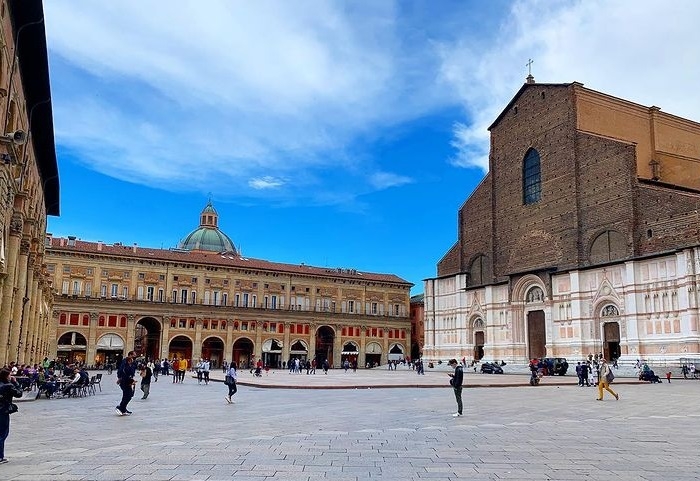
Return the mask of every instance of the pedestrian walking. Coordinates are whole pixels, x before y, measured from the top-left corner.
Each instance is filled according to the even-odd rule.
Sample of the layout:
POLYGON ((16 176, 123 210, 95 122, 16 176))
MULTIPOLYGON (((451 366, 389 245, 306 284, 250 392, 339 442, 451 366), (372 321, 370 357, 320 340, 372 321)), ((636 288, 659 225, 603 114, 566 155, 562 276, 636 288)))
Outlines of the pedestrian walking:
POLYGON ((133 414, 127 408, 128 404, 133 397, 134 393, 135 382, 134 378, 136 369, 134 363, 136 355, 134 351, 130 351, 125 359, 123 359, 120 364, 117 373, 117 383, 122 391, 122 398, 121 402, 116 408, 117 414, 121 416, 133 414))
POLYGON ((142 401, 148 398, 150 391, 150 386, 153 373, 152 369, 147 365, 142 364, 140 368, 140 372, 141 380, 140 388, 143 392, 142 401))
POLYGON ((205 359, 203 362, 202 366, 202 370, 205 383, 207 386, 210 380, 210 372, 211 364, 209 360, 205 359))
POLYGON ((619 401, 619 395, 612 390, 609 386, 613 379, 614 379, 614 375, 610 367, 607 363, 605 359, 601 355, 600 372, 598 382, 598 395, 597 400, 602 401, 604 393, 602 392, 605 390, 612 394, 619 401))
POLYGON ((226 402, 230 404, 234 403, 232 396, 237 393, 237 388, 236 384, 237 376, 236 364, 233 360, 230 364, 225 377, 225 383, 228 387, 228 394, 225 398, 226 402))
POLYGON ((0 370, 0 465, 9 462, 5 456, 5 442, 9 435, 10 421, 10 414, 17 412, 17 407, 12 401, 13 398, 22 396, 22 390, 16 380, 12 375, 9 369, 4 368, 0 370))
POLYGON ((453 389, 457 404, 457 412, 453 414, 453 417, 459 417, 463 415, 462 389, 463 389, 463 369, 461 365, 459 365, 456 359, 451 359, 448 363, 450 367, 454 369, 454 373, 447 373, 450 377, 450 384, 453 389))

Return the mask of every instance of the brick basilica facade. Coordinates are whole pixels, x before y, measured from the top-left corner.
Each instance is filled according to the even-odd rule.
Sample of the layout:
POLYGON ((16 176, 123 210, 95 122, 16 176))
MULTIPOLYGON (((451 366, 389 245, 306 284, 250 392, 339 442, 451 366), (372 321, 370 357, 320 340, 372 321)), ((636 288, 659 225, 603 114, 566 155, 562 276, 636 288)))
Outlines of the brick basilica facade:
POLYGON ((201 213, 199 227, 187 236, 176 249, 156 249, 139 246, 82 241, 74 237, 55 238, 48 234, 46 241, 46 264, 53 281, 54 299, 52 318, 55 334, 51 351, 61 359, 97 365, 116 361, 130 349, 150 359, 165 358, 210 359, 215 367, 232 360, 243 365, 259 360, 274 368, 292 358, 324 360, 337 367, 346 359, 361 366, 387 363, 388 359, 410 355, 409 291, 412 284, 392 274, 379 274, 347 269, 284 264, 244 257, 237 252, 233 243, 218 227, 218 214, 210 202, 201 213))
POLYGON ((586 88, 581 84, 538 84, 531 76, 490 127, 489 172, 458 211, 458 240, 437 264, 437 276, 425 280, 425 342, 423 353, 427 361, 460 358, 523 362, 532 357, 565 357, 576 360, 601 351, 608 359, 672 361, 700 356, 699 304, 700 270, 700 124, 662 112, 658 107, 646 107, 586 88))

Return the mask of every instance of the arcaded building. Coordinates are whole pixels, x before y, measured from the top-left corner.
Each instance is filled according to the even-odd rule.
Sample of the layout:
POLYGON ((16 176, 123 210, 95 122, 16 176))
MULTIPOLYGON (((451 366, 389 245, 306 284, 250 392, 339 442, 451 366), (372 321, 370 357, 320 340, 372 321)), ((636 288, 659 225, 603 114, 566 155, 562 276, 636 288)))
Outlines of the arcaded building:
POLYGON ((45 27, 43 20, 43 6, 40 0, 5 0, 0 2, 0 33, 2 40, 0 51, 0 104, 2 108, 2 127, 0 137, 0 366, 13 361, 20 363, 36 362, 49 354, 54 332, 51 324, 52 294, 50 279, 44 268, 47 215, 59 215, 59 180, 54 139, 52 106, 45 27))
POLYGON ((52 352, 65 361, 83 361, 93 366, 117 360, 131 349, 150 359, 163 358, 210 359, 215 366, 231 360, 244 365, 259 360, 272 367, 280 367, 292 358, 324 360, 337 367, 346 359, 363 366, 387 363, 390 355, 410 355, 409 295, 412 284, 394 275, 364 272, 349 268, 329 268, 279 263, 242 256, 231 239, 218 228, 218 213, 210 202, 200 214, 199 226, 182 240, 176 249, 158 249, 131 245, 81 241, 75 237, 59 238, 46 235, 47 267, 52 276, 55 296, 53 313, 54 329, 52 352))
POLYGON ((427 359, 468 358, 525 362, 528 358, 548 356, 578 359, 601 351, 608 359, 672 361, 700 356, 700 333, 698 329, 698 284, 700 280, 700 124, 661 111, 586 88, 581 84, 536 84, 531 76, 492 124, 488 174, 459 209, 457 241, 437 264, 437 276, 425 281, 426 324, 424 354, 427 359))

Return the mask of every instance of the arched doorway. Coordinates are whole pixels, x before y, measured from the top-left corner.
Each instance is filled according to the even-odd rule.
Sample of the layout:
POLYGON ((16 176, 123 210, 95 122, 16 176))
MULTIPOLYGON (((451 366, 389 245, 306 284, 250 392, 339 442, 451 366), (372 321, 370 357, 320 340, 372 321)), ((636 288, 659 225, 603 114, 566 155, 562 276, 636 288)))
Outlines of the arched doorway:
POLYGON ((359 350, 358 345, 354 342, 351 341, 344 344, 343 349, 341 355, 341 365, 347 360, 353 365, 358 362, 359 350))
POLYGON ((67 364, 85 362, 86 357, 87 343, 85 336, 83 334, 76 332, 67 332, 59 337, 57 344, 57 358, 67 364))
POLYGON ((365 352, 365 359, 366 363, 365 367, 370 368, 379 366, 381 363, 381 359, 382 349, 380 344, 376 342, 371 342, 366 345, 365 352))
POLYGON ((480 361, 484 356, 485 335, 484 331, 476 331, 474 334, 474 360, 480 361))
POLYGON ((211 368, 218 368, 223 361, 224 353, 224 344, 223 340, 216 336, 212 336, 205 339, 202 344, 202 358, 210 361, 211 368))
POLYGON ((405 356, 403 347, 400 343, 395 343, 390 347, 388 356, 388 360, 393 361, 402 362, 405 356))
POLYGON ((232 353, 232 361, 236 362, 239 368, 246 368, 253 367, 254 345, 250 339, 246 338, 239 338, 234 343, 232 353))
POLYGON ((485 335, 484 329, 485 325, 483 319, 478 318, 473 321, 474 341, 474 351, 473 356, 474 360, 479 361, 484 357, 485 335))
POLYGON ((283 342, 276 339, 268 339, 263 343, 262 348, 263 364, 272 368, 282 368, 282 354, 283 342))
POLYGON ((546 341, 545 318, 545 314, 543 310, 535 310, 527 313, 528 345, 528 355, 529 359, 538 359, 546 357, 546 341))
POLYGON ((160 359, 161 323, 152 317, 144 317, 137 322, 135 327, 134 350, 139 357, 144 357, 149 360, 160 359))
POLYGON ((171 359, 175 358, 182 359, 191 360, 193 344, 191 339, 189 337, 182 335, 178 335, 171 340, 169 344, 169 358, 171 359))
POLYGON ((316 360, 317 366, 322 366, 324 361, 328 360, 330 367, 333 367, 333 349, 335 333, 331 327, 327 326, 320 326, 316 332, 316 360))
POLYGON ((602 308, 600 315, 603 322, 602 329, 603 333, 602 340, 603 354, 604 358, 610 361, 614 360, 620 357, 621 353, 620 342, 621 338, 620 331, 620 326, 617 319, 619 316, 619 310, 614 304, 608 304, 602 308))
POLYGON ((113 366, 117 366, 117 362, 123 358, 124 350, 124 341, 119 335, 111 333, 104 335, 98 339, 96 346, 95 366, 100 367, 109 363, 113 366))
POLYGON ((290 360, 298 358, 301 362, 305 363, 308 356, 308 346, 304 341, 300 340, 295 341, 291 342, 290 349, 290 360))

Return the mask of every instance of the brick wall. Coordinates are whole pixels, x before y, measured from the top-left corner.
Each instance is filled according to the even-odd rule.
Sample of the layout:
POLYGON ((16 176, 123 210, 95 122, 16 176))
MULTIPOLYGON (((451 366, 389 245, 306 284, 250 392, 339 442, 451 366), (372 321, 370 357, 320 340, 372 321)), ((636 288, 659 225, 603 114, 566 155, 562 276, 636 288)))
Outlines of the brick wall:
POLYGON ((700 244, 700 193, 685 192, 670 187, 640 183, 636 187, 636 194, 634 198, 637 204, 638 219, 634 233, 638 255, 643 255, 696 245, 700 244))
POLYGON ((510 273, 536 270, 556 266, 563 268, 574 266, 577 261, 577 228, 576 211, 571 209, 575 202, 575 117, 571 88, 564 86, 534 85, 527 88, 491 131, 492 145, 490 160, 493 178, 494 244, 494 274, 498 280, 505 280, 510 273), (524 205, 522 187, 523 176, 522 167, 524 157, 530 147, 536 149, 540 155, 541 177, 541 200, 534 204, 524 205))
POLYGON ((437 268, 437 275, 438 277, 456 274, 460 272, 460 248, 459 242, 454 244, 438 263, 437 268))
MULTIPOLYGON (((585 266, 617 259, 633 258, 634 254, 633 242, 634 220, 634 191, 636 166, 635 149, 633 144, 586 134, 578 133, 576 141, 576 148, 578 179, 576 184, 580 238, 579 253, 581 266, 585 266), (612 230, 620 234, 620 243, 614 243, 610 258, 603 252, 598 252, 591 256, 591 249, 595 238, 606 230, 612 230)), ((611 236, 613 240, 617 237, 611 236)))

